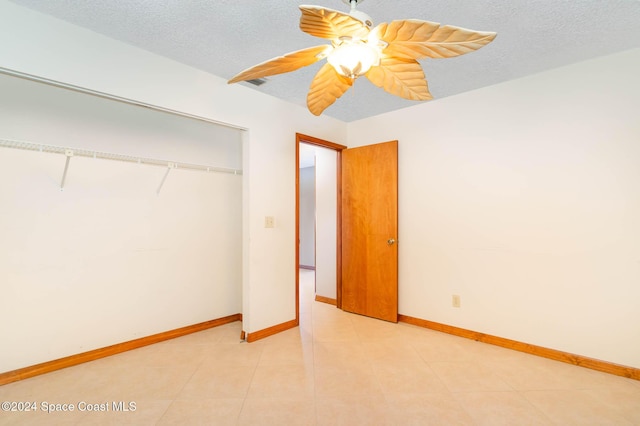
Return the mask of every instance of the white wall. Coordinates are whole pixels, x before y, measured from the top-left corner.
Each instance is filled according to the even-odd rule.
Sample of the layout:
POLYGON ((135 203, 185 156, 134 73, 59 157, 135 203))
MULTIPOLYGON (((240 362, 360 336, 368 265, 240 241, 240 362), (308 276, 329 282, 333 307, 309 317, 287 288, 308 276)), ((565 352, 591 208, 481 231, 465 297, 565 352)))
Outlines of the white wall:
MULTIPOLYGON (((0 66, 206 117, 247 128, 244 155, 245 240, 244 299, 245 331, 252 332, 295 318, 295 227, 295 131, 347 145, 347 126, 350 146, 398 139, 400 155, 400 313, 407 314, 640 368, 640 323, 637 305, 640 290, 639 167, 639 76, 640 52, 634 50, 349 124, 309 114, 305 108, 288 104, 240 85, 229 85, 222 79, 10 3, 0 0, 0 66), (451 293, 462 295, 462 309, 451 308, 451 293), (276 229, 263 229, 266 214, 276 217, 276 229)), ((120 335, 107 336, 112 344, 129 338, 120 335)), ((65 306, 54 293, 49 303, 65 306)))
POLYGON ((305 167, 300 169, 299 180, 300 189, 299 222, 300 231, 299 261, 300 265, 315 267, 315 167, 305 167))
POLYGON ((164 161, 204 165, 229 169, 242 169, 242 130, 115 101, 0 73, 0 130, 0 138, 22 141, 32 141, 45 144, 139 157, 150 156, 164 161))
POLYGON ((331 299, 336 299, 337 259, 337 151, 321 147, 315 147, 316 157, 315 167, 316 171, 316 294, 331 299))
POLYGON ((400 264, 399 313, 640 368, 640 174, 640 49, 635 49, 349 124, 349 147, 399 139, 400 264), (461 295, 461 308, 452 308, 451 294, 461 295))
POLYGON ((59 189, 65 156, 0 148, 0 280, 2 291, 0 302, 0 331, 3 335, 0 368, 3 372, 241 312, 241 176, 174 169, 157 197, 156 190, 165 172, 163 168, 81 157, 72 157, 64 191, 59 189))
MULTIPOLYGON (((239 313, 242 293, 242 175, 175 169, 165 179, 160 194, 156 193, 168 168, 74 156, 69 161, 63 192, 59 189, 66 161, 65 155, 1 147, 0 154, 0 280, 3 296, 0 301, 0 329, 6 345, 0 355, 0 371, 8 371, 123 341, 239 313)), ((10 76, 0 75, 0 130, 3 138, 64 147, 229 168, 241 167, 241 131, 105 99, 10 76)))
MULTIPOLYGON (((346 142, 346 124, 328 117, 315 117, 303 107, 289 104, 240 85, 228 85, 220 78, 13 4, 5 0, 0 0, 0 66, 11 69, 209 118, 248 129, 244 155, 246 227, 243 308, 245 331, 254 332, 295 318, 295 186, 295 133, 299 132, 340 143, 346 142), (276 229, 264 229, 264 219, 267 215, 276 217, 276 229)), ((117 336, 112 343, 124 340, 117 336)))

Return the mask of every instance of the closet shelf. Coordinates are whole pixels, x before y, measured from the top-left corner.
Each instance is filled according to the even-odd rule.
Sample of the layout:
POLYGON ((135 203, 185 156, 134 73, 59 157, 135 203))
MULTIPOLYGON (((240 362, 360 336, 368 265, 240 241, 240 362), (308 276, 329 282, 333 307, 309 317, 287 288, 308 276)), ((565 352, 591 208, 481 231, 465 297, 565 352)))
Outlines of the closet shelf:
POLYGON ((242 170, 215 166, 163 160, 104 152, 49 145, 31 142, 11 140, 7 139, 0 139, 0 147, 9 148, 48 153, 60 154, 68 156, 71 150, 73 156, 109 160, 173 168, 194 170, 208 172, 228 173, 238 175, 242 175, 242 170))

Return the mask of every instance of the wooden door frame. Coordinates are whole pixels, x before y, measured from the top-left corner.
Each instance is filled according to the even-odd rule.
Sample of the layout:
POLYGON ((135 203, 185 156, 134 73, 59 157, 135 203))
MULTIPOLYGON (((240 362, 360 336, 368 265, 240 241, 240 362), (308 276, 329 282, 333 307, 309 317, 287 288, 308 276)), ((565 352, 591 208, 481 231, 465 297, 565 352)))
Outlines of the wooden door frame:
POLYGON ((341 152, 348 147, 345 146, 296 132, 295 178, 295 242, 295 259, 296 323, 299 324, 299 296, 300 292, 299 285, 299 260, 300 256, 299 249, 300 227, 300 169, 299 165, 300 157, 300 143, 308 144, 330 149, 336 151, 336 166, 337 172, 336 181, 337 187, 336 236, 336 304, 339 309, 342 305, 342 282, 341 278, 342 274, 341 247, 341 214, 342 210, 341 195, 341 152))

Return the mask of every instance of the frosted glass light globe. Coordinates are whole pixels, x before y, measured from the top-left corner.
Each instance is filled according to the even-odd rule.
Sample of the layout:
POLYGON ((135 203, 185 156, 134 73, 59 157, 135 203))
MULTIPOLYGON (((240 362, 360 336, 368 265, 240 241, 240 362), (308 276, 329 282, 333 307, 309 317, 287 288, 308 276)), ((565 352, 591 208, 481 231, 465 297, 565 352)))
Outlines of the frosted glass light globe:
POLYGON ((379 65, 380 60, 380 56, 378 48, 358 39, 345 40, 333 50, 327 58, 328 62, 332 65, 339 74, 354 79, 364 74, 373 66, 379 65))

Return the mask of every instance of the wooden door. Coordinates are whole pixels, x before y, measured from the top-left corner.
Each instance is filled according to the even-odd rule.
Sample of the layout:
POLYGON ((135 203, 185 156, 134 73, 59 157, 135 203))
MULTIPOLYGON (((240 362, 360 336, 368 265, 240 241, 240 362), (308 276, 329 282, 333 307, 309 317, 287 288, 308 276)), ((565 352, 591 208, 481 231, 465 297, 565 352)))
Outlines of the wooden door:
POLYGON ((397 212, 398 208, 397 183, 397 141, 342 150, 342 275, 341 308, 347 311, 397 323, 398 307, 398 248, 397 243, 398 225, 397 212))

